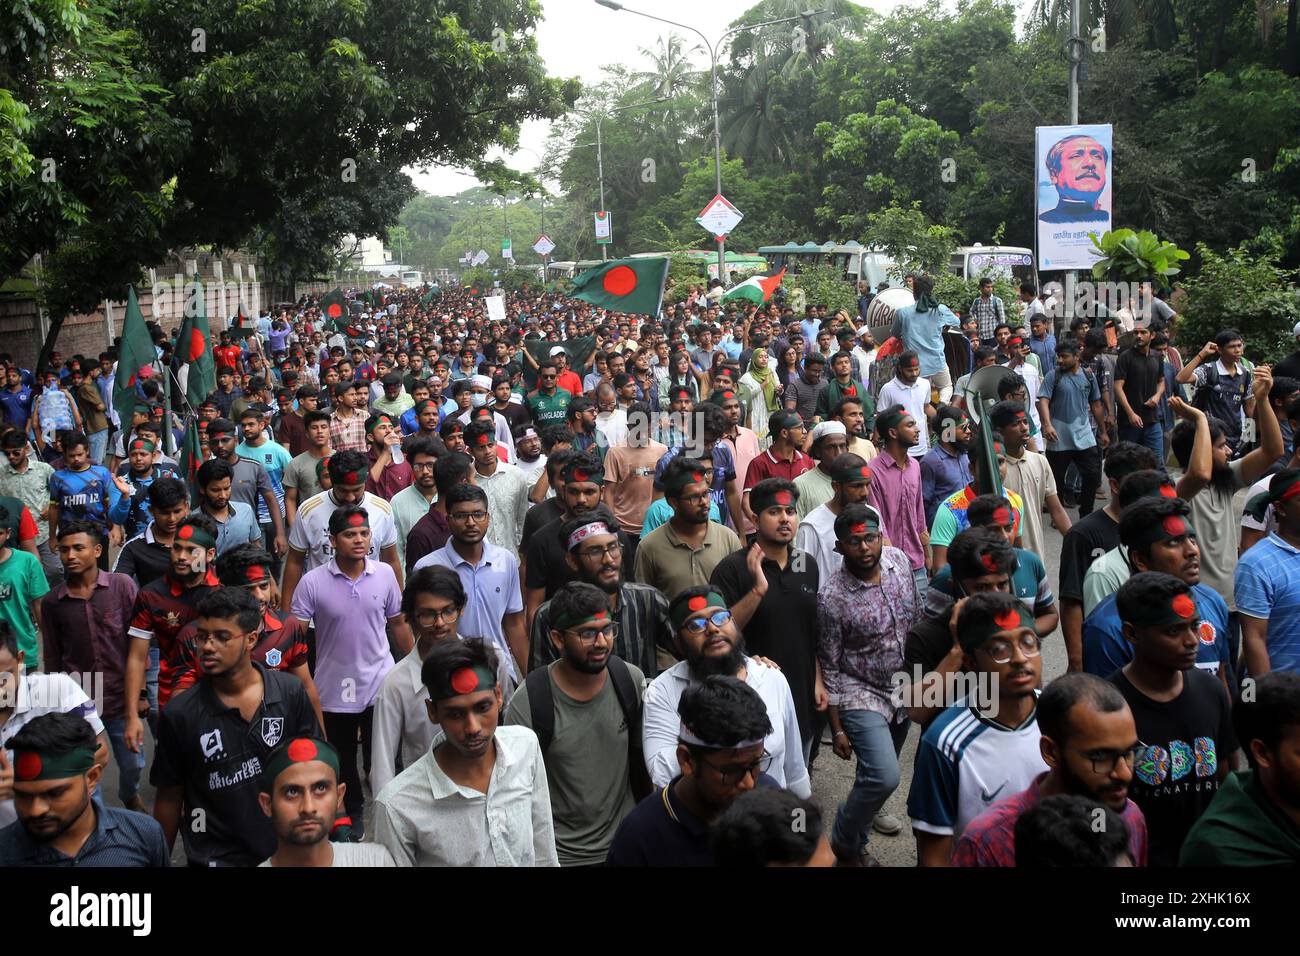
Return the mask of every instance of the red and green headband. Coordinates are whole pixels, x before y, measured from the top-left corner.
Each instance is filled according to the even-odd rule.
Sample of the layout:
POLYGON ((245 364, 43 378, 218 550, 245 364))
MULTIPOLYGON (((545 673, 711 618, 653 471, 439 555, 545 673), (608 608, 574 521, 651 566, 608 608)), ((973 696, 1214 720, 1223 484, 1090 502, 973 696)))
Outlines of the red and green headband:
POLYGON ((152 454, 155 450, 155 446, 153 442, 147 439, 141 438, 136 438, 131 441, 127 452, 143 451, 152 454))
POLYGON ((557 616, 551 625, 557 630, 577 630, 586 625, 591 624, 607 625, 611 623, 611 618, 607 608, 603 608, 587 615, 580 612, 557 616))
POLYGON ((670 609, 670 622, 675 630, 680 630, 687 620, 704 612, 711 608, 726 610, 728 605, 724 597, 716 591, 711 591, 704 595, 698 595, 679 602, 670 609))
POLYGON ((268 583, 271 579, 269 564, 255 563, 242 567, 236 567, 228 568, 224 574, 218 573, 221 584, 225 586, 238 587, 256 586, 268 583))
POLYGON ((1129 623, 1141 627, 1165 627, 1184 624, 1199 620, 1200 616, 1198 607, 1190 590, 1176 595, 1166 601, 1143 603, 1132 616, 1129 623))
POLYGON ((995 635, 1004 632, 1019 631, 1025 629, 1035 630, 1035 621, 1032 615, 1018 600, 1014 605, 1003 609, 991 617, 978 621, 970 621, 966 615, 958 618, 958 641, 962 649, 968 652, 976 650, 995 635))
POLYGON ((13 768, 15 782, 26 782, 67 779, 82 775, 95 764, 94 748, 78 747, 66 753, 60 754, 41 753, 34 750, 15 749, 13 768))
POLYGON ((324 740, 312 737, 299 737, 278 748, 268 757, 264 773, 266 782, 272 784, 279 775, 293 764, 317 761, 324 763, 332 768, 336 777, 340 776, 340 759, 334 747, 324 740))
POLYGON ((751 508, 756 515, 774 507, 792 507, 797 503, 799 495, 797 490, 779 489, 769 491, 765 490, 753 489, 751 493, 751 508))
POLYGON ((1191 523, 1185 516, 1170 514, 1150 523, 1131 545, 1141 550, 1148 550, 1153 544, 1186 536, 1193 538, 1197 537, 1197 532, 1191 523))
POLYGON ((366 425, 366 435, 372 435, 377 427, 382 424, 387 424, 391 427, 394 425, 388 415, 377 415, 366 425))
POLYGON ((496 673, 479 663, 471 666, 459 668, 449 674, 443 675, 436 685, 430 687, 430 698, 435 702, 450 698, 494 689, 497 685, 496 673))
POLYGON ((176 533, 176 540, 183 543, 197 545, 207 549, 213 549, 217 547, 216 539, 197 524, 186 521, 180 525, 176 533))
MULTIPOLYGON (((671 475, 666 476, 664 480, 664 490, 666 495, 677 497, 690 485, 706 483, 707 474, 703 467, 690 470, 677 470, 671 475)), ((751 507, 753 500, 753 495, 751 491, 751 507)))

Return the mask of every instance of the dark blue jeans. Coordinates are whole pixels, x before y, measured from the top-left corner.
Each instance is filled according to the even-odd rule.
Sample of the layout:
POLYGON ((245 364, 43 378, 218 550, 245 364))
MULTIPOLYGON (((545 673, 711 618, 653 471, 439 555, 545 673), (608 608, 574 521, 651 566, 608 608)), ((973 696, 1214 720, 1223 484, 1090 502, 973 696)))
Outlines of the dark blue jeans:
POLYGON ((1120 440, 1135 442, 1150 449, 1157 459, 1159 470, 1165 471, 1165 465, 1163 439, 1163 427, 1160 422, 1156 422, 1139 429, 1122 422, 1118 425, 1118 436, 1120 440))

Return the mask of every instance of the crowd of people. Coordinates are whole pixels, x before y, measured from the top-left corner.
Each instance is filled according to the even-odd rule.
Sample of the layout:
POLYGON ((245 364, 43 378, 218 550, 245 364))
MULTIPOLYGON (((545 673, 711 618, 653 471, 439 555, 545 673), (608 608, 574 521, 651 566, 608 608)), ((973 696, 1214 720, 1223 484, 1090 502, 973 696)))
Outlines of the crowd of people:
POLYGON ((243 334, 218 333, 215 390, 190 414, 198 421, 203 461, 191 480, 180 472, 159 378, 172 368, 173 338, 155 326, 156 375, 140 378, 130 422, 113 409, 116 353, 54 360, 38 379, 4 355, 0 407, 0 865, 169 865, 179 834, 189 866, 876 866, 879 840, 914 838, 920 866, 1245 865, 1300 862, 1300 613, 1299 350, 1274 369, 1245 362, 1241 335, 1228 328, 1186 359, 1174 345, 1178 316, 1160 299, 1138 304, 1133 326, 1054 325, 1036 288, 1005 304, 987 283, 961 315, 936 302, 930 277, 908 277, 913 299, 873 330, 870 293, 855 311, 728 303, 700 288, 656 317, 613 312, 555 292, 507 293, 505 321, 491 321, 478 289, 359 294, 336 322, 313 295, 272 309, 243 334), (835 809, 813 800, 815 761, 857 761, 849 797, 835 809), (1047 580, 1048 522, 1061 534, 1059 582, 1047 580), (1067 672, 1044 674, 1043 644, 1062 640, 1067 672), (997 365, 996 395, 971 390, 971 373, 997 365), (920 729, 909 782, 899 766, 913 723, 920 729), (884 811, 906 785, 906 820, 884 811), (954 367, 949 328, 968 350, 954 367))

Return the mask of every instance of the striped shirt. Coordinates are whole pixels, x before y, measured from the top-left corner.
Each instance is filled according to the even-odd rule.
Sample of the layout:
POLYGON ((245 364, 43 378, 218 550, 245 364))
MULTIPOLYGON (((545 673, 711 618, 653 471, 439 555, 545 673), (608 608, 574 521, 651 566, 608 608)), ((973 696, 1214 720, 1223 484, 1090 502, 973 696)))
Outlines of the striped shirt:
MULTIPOLYGON (((628 582, 621 586, 618 597, 618 605, 611 615, 620 627, 612 652, 650 677, 658 673, 656 648, 660 646, 671 650, 675 634, 668 620, 668 601, 658 589, 644 584, 628 582)), ((535 615, 529 643, 529 671, 546 666, 559 659, 550 637, 549 604, 548 600, 540 606, 535 615)))
POLYGON ((1300 550, 1287 543, 1276 532, 1272 532, 1240 557, 1235 573, 1235 595, 1239 612, 1249 617, 1267 621, 1266 646, 1272 670, 1300 670, 1300 550))

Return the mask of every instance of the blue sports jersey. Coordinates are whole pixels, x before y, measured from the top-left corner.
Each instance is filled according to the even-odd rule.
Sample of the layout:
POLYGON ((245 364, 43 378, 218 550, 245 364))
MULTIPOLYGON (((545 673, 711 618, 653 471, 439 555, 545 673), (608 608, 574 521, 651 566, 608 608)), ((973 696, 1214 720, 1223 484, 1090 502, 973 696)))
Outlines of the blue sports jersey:
MULTIPOLYGON (((1123 634, 1121 621, 1117 609, 1116 594, 1110 594, 1085 619, 1083 630, 1083 671, 1106 678, 1127 664, 1133 657, 1132 646, 1123 634)), ((1230 664, 1231 655, 1228 640, 1228 608, 1219 593, 1199 583, 1191 586, 1192 594, 1201 616, 1196 667, 1217 676, 1222 665, 1230 664)))
POLYGON ((50 479, 50 491, 51 501, 58 506, 60 523, 73 520, 90 520, 106 528, 109 522, 104 505, 104 496, 108 496, 108 509, 115 509, 121 497, 108 470, 101 465, 92 465, 80 472, 63 469, 55 472, 50 479))

